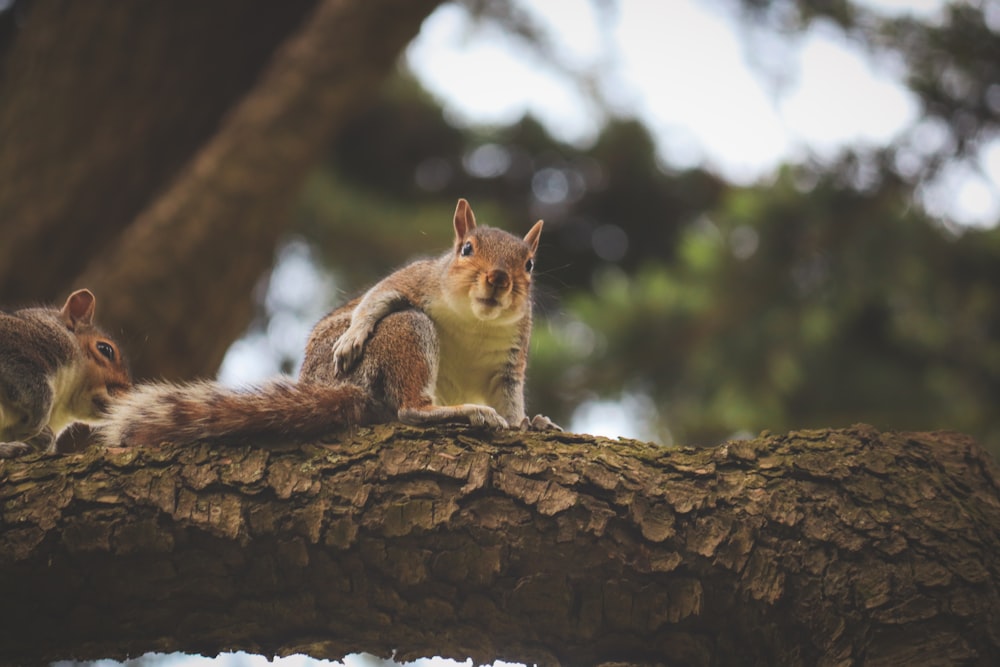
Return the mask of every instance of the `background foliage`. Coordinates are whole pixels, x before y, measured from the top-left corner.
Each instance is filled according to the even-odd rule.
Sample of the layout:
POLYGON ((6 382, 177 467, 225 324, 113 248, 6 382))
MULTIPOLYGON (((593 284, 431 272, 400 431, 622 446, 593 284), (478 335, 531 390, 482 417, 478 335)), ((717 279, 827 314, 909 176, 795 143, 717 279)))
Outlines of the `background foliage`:
MULTIPOLYGON (((972 433, 998 452, 1000 443, 1000 229, 963 229, 925 211, 920 192, 947 164, 977 159, 977 151, 995 136, 1000 99, 1000 46, 995 9, 985 3, 954 3, 939 23, 883 19, 850 3, 744 2, 733 7, 782 39, 792 39, 812 21, 834 22, 872 52, 901 58, 924 111, 917 125, 890 146, 846 150, 835 159, 784 165, 770 177, 750 186, 737 186, 706 170, 674 170, 657 159, 651 136, 638 121, 613 116, 591 147, 561 145, 530 117, 510 126, 466 129, 449 126, 437 104, 404 72, 389 84, 377 102, 343 130, 300 205, 298 231, 320 247, 324 260, 351 292, 420 249, 431 251, 448 242, 447 213, 458 195, 470 198, 482 220, 513 230, 524 230, 538 216, 547 220, 539 268, 541 322, 536 331, 530 368, 530 403, 565 424, 586 401, 609 399, 663 442, 708 444, 745 432, 869 422, 883 428, 956 429, 972 433), (949 138, 930 147, 921 142, 921 128, 931 123, 949 138)), ((501 12, 483 20, 507 20, 501 12)))
MULTIPOLYGON (((404 67, 369 94, 385 69, 361 70, 365 62, 391 63, 436 2, 427 0, 405 17, 373 3, 340 3, 386 42, 343 40, 337 19, 303 37, 301 55, 279 48, 317 6, 330 5, 308 0, 194 5, 72 4, 20 0, 0 6, 0 301, 55 300, 81 278, 100 290, 101 313, 117 327, 141 374, 179 379, 216 372, 221 352, 205 349, 212 335, 228 343, 249 317, 248 288, 271 254, 289 194, 308 172, 294 207, 294 225, 278 247, 279 273, 305 256, 326 273, 297 278, 297 297, 283 301, 260 288, 257 317, 238 349, 256 340, 278 368, 294 371, 302 344, 276 344, 290 313, 306 329, 323 311, 417 253, 437 252, 450 241, 449 219, 457 196, 470 198, 481 221, 522 233, 539 217, 546 220, 538 272, 538 315, 529 373, 530 406, 566 424, 604 400, 639 433, 667 443, 707 444, 748 432, 868 422, 885 429, 945 428, 966 431, 1000 453, 1000 228, 964 229, 925 209, 925 189, 956 163, 975 170, 985 145, 996 140, 1000 107, 1000 8, 987 0, 956 0, 934 19, 887 18, 857 1, 716 0, 767 39, 792 43, 815 23, 841 31, 874 57, 894 62, 921 106, 918 120, 891 145, 846 149, 839 156, 784 165, 755 184, 734 184, 707 169, 676 169, 658 153, 647 128, 616 106, 606 104, 607 122, 592 146, 563 145, 530 116, 506 127, 455 127, 404 67), (296 90, 261 87, 263 67, 276 59, 289 67, 327 57, 341 45, 338 64, 313 74, 346 102, 334 104, 311 83, 296 90), (121 239, 142 240, 180 221, 191 223, 153 255, 137 257, 121 239), (222 243, 197 236, 199 220, 231 224, 222 243), (304 137, 317 120, 331 115, 318 150, 304 137), (191 265, 148 268, 155 259, 186 255, 191 265), (212 141, 220 169, 199 180, 213 160, 197 160, 212 141), (241 117, 246 136, 217 132, 241 117), (109 272, 112 256, 130 271, 109 272)), ((498 0, 467 0, 463 5, 482 22, 512 33, 558 67, 560 55, 530 16, 498 0)), ((593 93, 591 73, 565 71, 593 93)))

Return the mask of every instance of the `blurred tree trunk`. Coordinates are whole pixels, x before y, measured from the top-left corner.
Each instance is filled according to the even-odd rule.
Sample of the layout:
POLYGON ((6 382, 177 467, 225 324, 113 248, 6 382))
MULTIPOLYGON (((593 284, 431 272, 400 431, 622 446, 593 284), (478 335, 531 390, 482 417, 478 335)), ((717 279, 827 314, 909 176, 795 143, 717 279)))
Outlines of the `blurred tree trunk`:
POLYGON ((1000 664, 1000 470, 970 439, 950 433, 879 433, 870 427, 794 433, 702 449, 672 449, 575 435, 502 434, 486 440, 465 429, 422 430, 382 425, 358 431, 329 444, 264 450, 250 446, 91 451, 63 457, 38 456, 0 463, 0 596, 0 662, 24 664, 63 658, 125 657, 153 650, 214 653, 228 649, 334 658, 362 650, 404 659, 435 654, 483 663, 497 658, 551 664, 831 665, 1000 664))
POLYGON ((374 91, 438 0, 325 0, 114 3, 71 3, 37 0, 17 3, 18 25, 2 52, 0 68, 0 296, 5 305, 31 300, 57 301, 73 285, 87 285, 98 294, 98 317, 112 332, 123 332, 137 377, 179 378, 214 372, 230 342, 246 328, 252 314, 252 289, 272 262, 275 243, 288 224, 288 210, 309 167, 321 158, 331 133, 374 91))
POLYGON ((211 3, 158 1, 137 3, 102 0, 80 3, 51 0, 20 1, 5 16, 9 43, 0 58, 0 286, 5 304, 33 300, 58 301, 94 255, 104 249, 167 184, 220 125, 225 113, 250 88, 280 42, 299 25, 315 1, 219 0, 211 3))

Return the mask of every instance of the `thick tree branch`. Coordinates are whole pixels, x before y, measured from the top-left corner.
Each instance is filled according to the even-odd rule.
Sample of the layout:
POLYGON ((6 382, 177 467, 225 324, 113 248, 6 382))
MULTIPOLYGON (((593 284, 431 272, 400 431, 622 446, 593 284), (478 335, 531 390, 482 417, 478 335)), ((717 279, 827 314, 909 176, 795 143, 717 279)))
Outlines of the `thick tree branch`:
POLYGON ((225 445, 85 452, 61 457, 38 457, 0 462, 0 596, 0 662, 17 665, 61 658, 121 657, 153 650, 213 653, 238 648, 270 654, 300 651, 330 659, 361 650, 404 658, 434 654, 485 662, 498 657, 543 664, 593 665, 614 661, 655 664, 997 664, 1000 659, 1000 478, 996 464, 968 438, 953 434, 880 433, 869 427, 792 433, 698 450, 674 450, 576 435, 484 434, 465 429, 431 430, 381 425, 323 444, 274 450, 225 445))
POLYGON ((223 0, 201 3, 34 0, 17 4, 17 27, 0 61, 0 273, 0 292, 5 307, 64 299, 70 287, 86 285, 98 293, 100 321, 122 338, 137 377, 189 378, 214 374, 229 344, 246 329, 253 313, 253 289, 270 267, 304 176, 325 155, 332 134, 372 97, 426 17, 442 0, 223 0))
POLYGON ((321 0, 302 28, 279 48, 255 85, 172 184, 151 206, 141 213, 112 248, 92 261, 80 281, 101 296, 101 322, 112 330, 124 330, 135 336, 136 344, 128 346, 137 377, 188 378, 215 372, 230 344, 249 324, 253 311, 253 287, 271 264, 276 243, 289 224, 289 209, 307 172, 322 156, 332 134, 366 98, 374 93, 407 42, 416 34, 423 19, 442 0, 321 0))
POLYGON ((277 46, 300 25, 315 4, 314 0, 214 0, 210 2, 146 2, 30 0, 10 9, 10 43, 0 56, 0 266, 0 289, 4 305, 61 300, 89 260, 104 248, 164 189, 193 154, 218 128, 227 112, 252 86, 277 46))

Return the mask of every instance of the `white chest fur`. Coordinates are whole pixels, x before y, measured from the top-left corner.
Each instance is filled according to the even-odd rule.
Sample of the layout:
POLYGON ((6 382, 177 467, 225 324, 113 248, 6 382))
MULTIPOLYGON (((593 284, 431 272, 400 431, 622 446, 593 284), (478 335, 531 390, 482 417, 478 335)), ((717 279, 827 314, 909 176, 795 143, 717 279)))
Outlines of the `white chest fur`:
POLYGON ((470 403, 489 405, 496 408, 505 373, 517 344, 518 322, 481 321, 471 313, 460 313, 446 306, 428 309, 437 330, 439 341, 439 360, 437 384, 435 390, 435 403, 441 405, 452 405, 470 403))
POLYGON ((87 406, 79 403, 86 399, 80 393, 80 377, 83 372, 82 364, 74 363, 60 369, 52 379, 51 384, 53 391, 53 403, 48 423, 53 432, 57 434, 64 428, 75 421, 87 416, 87 406))

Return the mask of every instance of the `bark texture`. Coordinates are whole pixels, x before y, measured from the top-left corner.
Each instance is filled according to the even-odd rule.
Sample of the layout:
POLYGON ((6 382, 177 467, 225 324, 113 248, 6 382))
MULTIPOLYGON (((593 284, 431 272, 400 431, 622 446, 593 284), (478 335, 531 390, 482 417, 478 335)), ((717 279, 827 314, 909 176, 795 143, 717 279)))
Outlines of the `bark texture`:
POLYGON ((498 658, 543 664, 814 665, 1000 664, 1000 478, 996 464, 969 438, 951 433, 881 433, 870 427, 790 433, 704 449, 673 449, 576 435, 486 434, 467 429, 433 430, 382 425, 309 446, 267 450, 245 445, 98 451, 0 462, 0 662, 23 665, 61 658, 125 657, 152 650, 214 653, 226 649, 335 658, 360 650, 406 658, 433 654, 485 662, 498 658))

